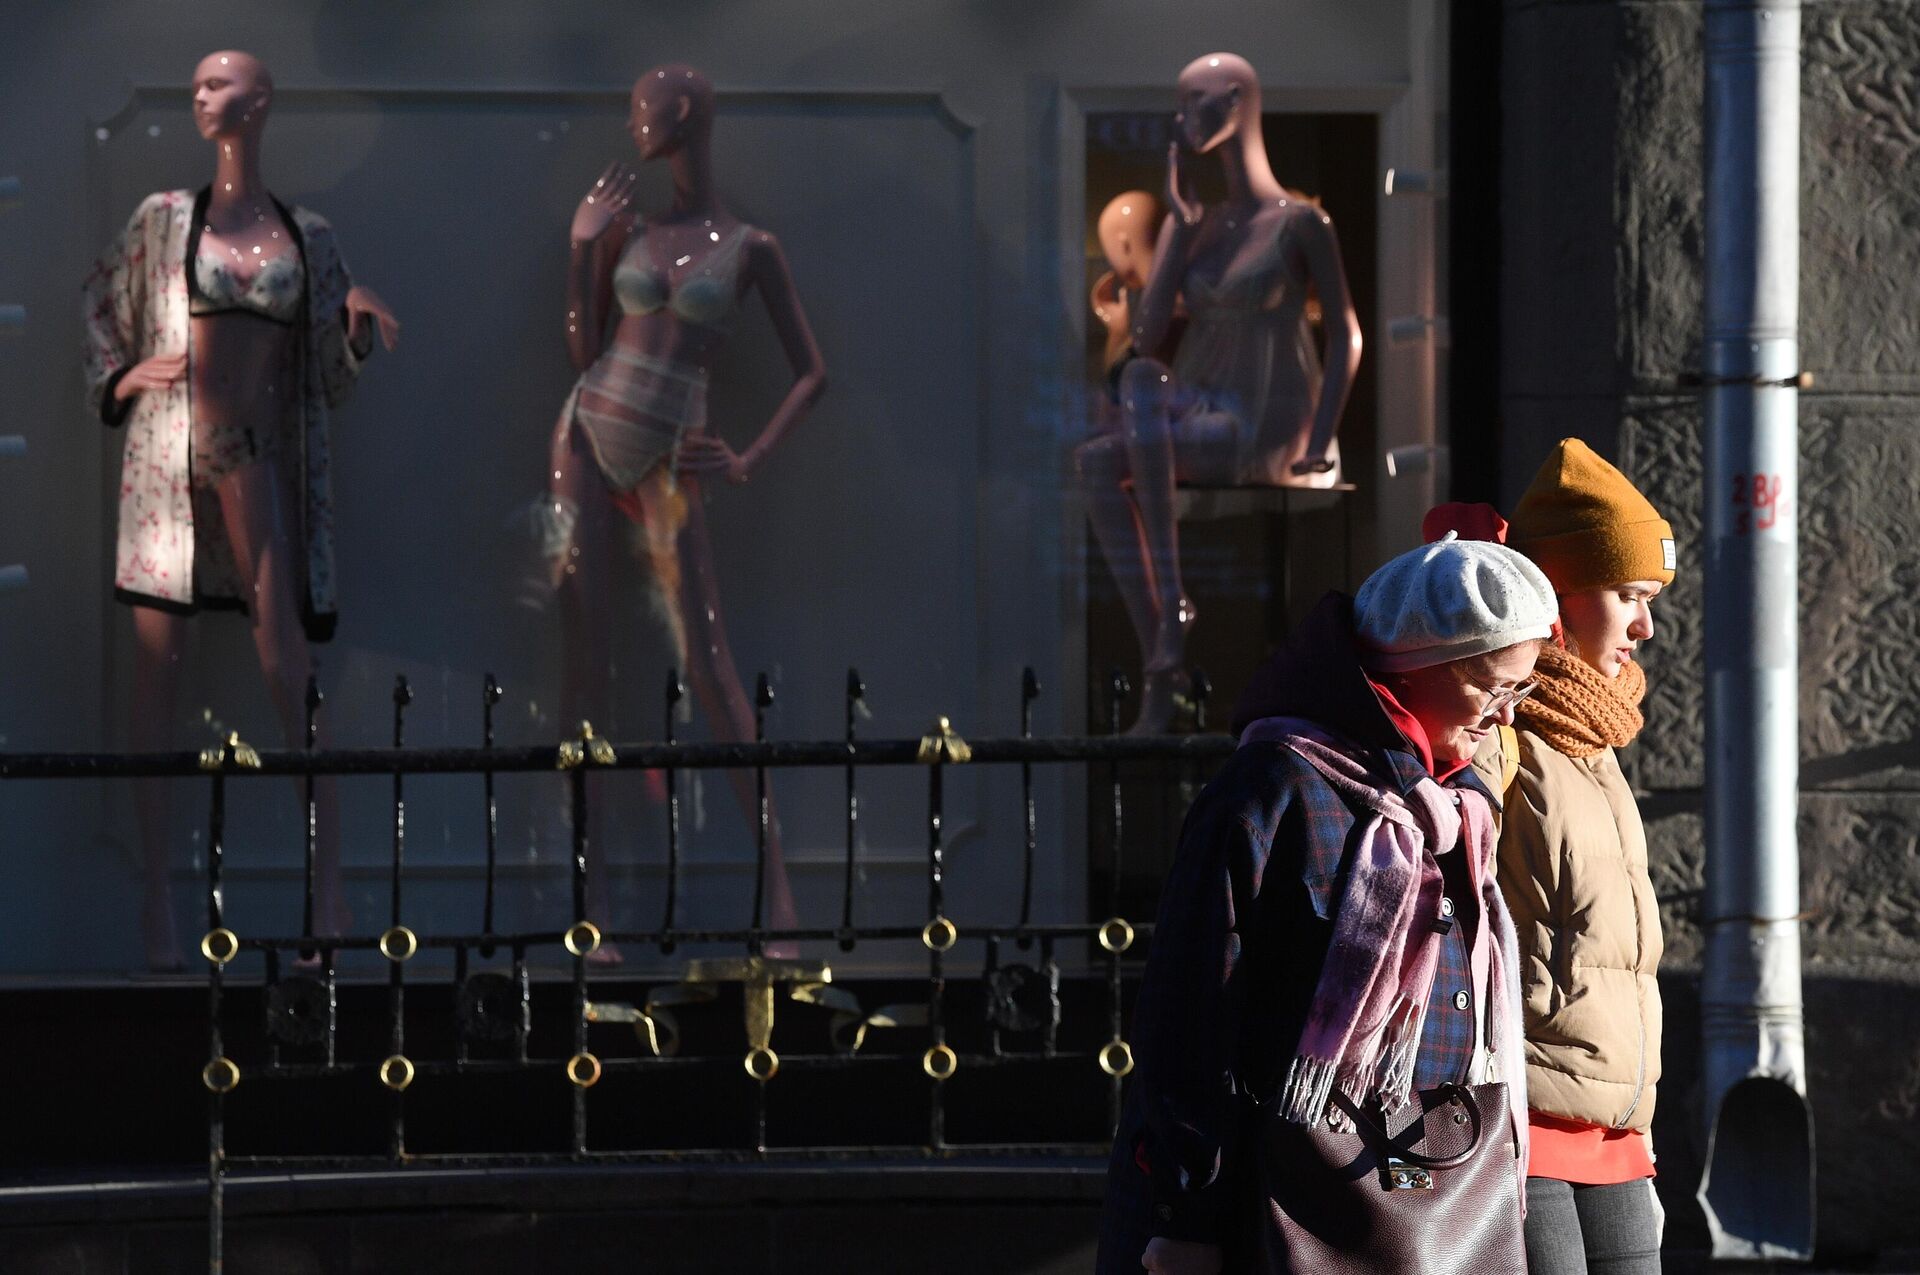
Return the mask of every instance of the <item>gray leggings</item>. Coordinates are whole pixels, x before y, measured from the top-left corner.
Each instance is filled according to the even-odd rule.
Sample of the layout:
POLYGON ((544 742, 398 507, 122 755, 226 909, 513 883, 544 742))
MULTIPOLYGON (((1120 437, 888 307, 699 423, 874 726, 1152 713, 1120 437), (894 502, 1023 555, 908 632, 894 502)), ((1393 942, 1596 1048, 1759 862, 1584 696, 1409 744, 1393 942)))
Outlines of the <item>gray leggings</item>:
POLYGON ((1647 1179, 1612 1185, 1578 1185, 1551 1178, 1529 1177, 1525 1241, 1529 1275, 1659 1275, 1660 1265, 1656 1227, 1647 1179))

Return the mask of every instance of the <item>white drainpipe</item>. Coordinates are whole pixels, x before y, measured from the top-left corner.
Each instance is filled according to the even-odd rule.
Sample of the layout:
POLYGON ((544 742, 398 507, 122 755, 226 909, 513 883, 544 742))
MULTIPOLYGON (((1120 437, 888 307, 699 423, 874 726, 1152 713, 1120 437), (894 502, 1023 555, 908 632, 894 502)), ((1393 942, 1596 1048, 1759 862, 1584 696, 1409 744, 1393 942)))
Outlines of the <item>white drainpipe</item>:
POLYGON ((1796 820, 1798 791, 1797 470, 1800 0, 1705 0, 1705 471, 1706 835, 1702 1033, 1707 1159, 1699 1189, 1718 1258, 1811 1258, 1814 1233, 1812 1119, 1807 1103, 1801 980, 1796 820))

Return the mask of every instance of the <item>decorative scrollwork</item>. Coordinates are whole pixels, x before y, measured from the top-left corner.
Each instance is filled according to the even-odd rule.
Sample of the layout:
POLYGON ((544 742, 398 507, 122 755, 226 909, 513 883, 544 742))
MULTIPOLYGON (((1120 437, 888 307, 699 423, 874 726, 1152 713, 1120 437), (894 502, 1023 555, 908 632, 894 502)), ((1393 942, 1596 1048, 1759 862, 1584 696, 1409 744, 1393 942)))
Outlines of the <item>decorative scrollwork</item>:
POLYGON ((275 1039, 290 1045, 303 1046, 316 1044, 324 1040, 330 1015, 331 995, 326 985, 320 980, 304 976, 295 976, 274 983, 267 988, 265 1015, 267 1032, 275 1039))
POLYGON ((525 1023, 525 1009, 515 980, 498 972, 484 971, 469 975, 455 990, 454 1013, 456 1024, 463 1038, 474 1043, 500 1043, 511 1040, 525 1023))
POLYGON ((1061 1012, 1056 975, 1048 976, 1028 965, 1009 963, 987 973, 987 1019, 991 1025, 1009 1032, 1031 1032, 1050 1025, 1059 1026, 1061 1012))

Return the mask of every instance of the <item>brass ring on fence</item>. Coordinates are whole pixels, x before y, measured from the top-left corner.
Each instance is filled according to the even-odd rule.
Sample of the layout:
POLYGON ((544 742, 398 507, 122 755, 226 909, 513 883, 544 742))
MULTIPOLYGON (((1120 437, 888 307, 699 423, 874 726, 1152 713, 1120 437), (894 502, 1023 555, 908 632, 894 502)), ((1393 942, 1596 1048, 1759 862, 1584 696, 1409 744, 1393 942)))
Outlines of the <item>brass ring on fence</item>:
POLYGON ((563 936, 563 945, 570 954, 576 957, 585 957, 598 949, 602 940, 601 932, 591 921, 582 920, 577 922, 567 930, 563 936))
POLYGON ((749 1050, 744 1059, 743 1065, 748 1075, 758 1082, 765 1083, 773 1078, 779 1070, 780 1062, 777 1054, 768 1047, 756 1047, 749 1050))
POLYGON ((958 930, 954 923, 943 916, 937 916, 924 926, 921 935, 923 942, 928 949, 935 952, 945 952, 954 946, 958 938, 958 930))
POLYGON ((232 1091, 240 1083, 241 1073, 236 1063, 224 1056, 215 1058, 206 1065, 202 1073, 203 1083, 208 1090, 217 1094, 224 1094, 232 1091))
POLYGON ((591 1052, 580 1052, 571 1057, 566 1064, 566 1075, 570 1082, 583 1090, 590 1088, 600 1080, 602 1075, 602 1064, 591 1052))
POLYGON ((217 966, 223 966, 233 960, 239 953, 240 941, 233 931, 223 926, 212 929, 205 934, 200 943, 200 949, 205 959, 217 966))
POLYGON ((415 1065, 405 1055, 395 1054, 382 1061, 377 1072, 380 1082, 383 1086, 396 1093, 402 1092, 410 1086, 416 1075, 415 1065))
POLYGON ((403 963, 411 958, 417 953, 419 945, 417 935, 406 926, 396 925, 385 931, 379 938, 379 949, 383 956, 395 963, 403 963))
POLYGON ((1108 920, 1101 925, 1098 932, 1098 940, 1102 948, 1108 952, 1117 955, 1127 951, 1131 946, 1135 937, 1134 927, 1123 918, 1115 917, 1108 920))
POLYGON ((923 1056, 922 1063, 923 1070, 927 1076, 936 1081, 944 1081, 950 1078, 957 1070, 959 1063, 958 1056, 952 1048, 944 1043, 939 1043, 929 1048, 923 1056))
POLYGON ((1112 1077, 1121 1078, 1129 1074, 1134 1069, 1134 1059, 1129 1045, 1123 1040, 1116 1037, 1101 1048, 1098 1054, 1098 1063, 1103 1072, 1112 1077))

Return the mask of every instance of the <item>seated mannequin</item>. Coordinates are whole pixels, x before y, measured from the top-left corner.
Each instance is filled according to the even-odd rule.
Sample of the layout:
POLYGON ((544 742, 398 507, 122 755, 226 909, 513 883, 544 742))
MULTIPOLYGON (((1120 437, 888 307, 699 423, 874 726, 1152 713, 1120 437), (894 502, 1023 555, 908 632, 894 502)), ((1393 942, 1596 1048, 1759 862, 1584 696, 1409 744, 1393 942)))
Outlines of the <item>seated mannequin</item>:
POLYGON ((1174 500, 1176 484, 1331 486, 1340 479, 1335 430, 1360 358, 1361 338, 1330 218, 1309 200, 1282 187, 1273 175, 1263 143, 1259 81, 1245 59, 1223 52, 1196 59, 1180 75, 1176 141, 1168 148, 1167 215, 1144 286, 1131 306, 1133 356, 1117 377, 1121 430, 1081 448, 1079 469, 1098 538, 1117 577, 1140 582, 1127 607, 1142 635, 1143 698, 1134 733, 1159 733, 1171 725, 1188 632, 1198 616, 1182 585, 1174 500), (1202 206, 1189 193, 1181 173, 1183 150, 1220 157, 1228 196, 1218 205, 1202 206), (1159 359, 1182 303, 1188 324, 1170 363, 1159 359), (1325 348, 1314 349, 1306 310, 1313 295, 1320 303, 1325 348))

